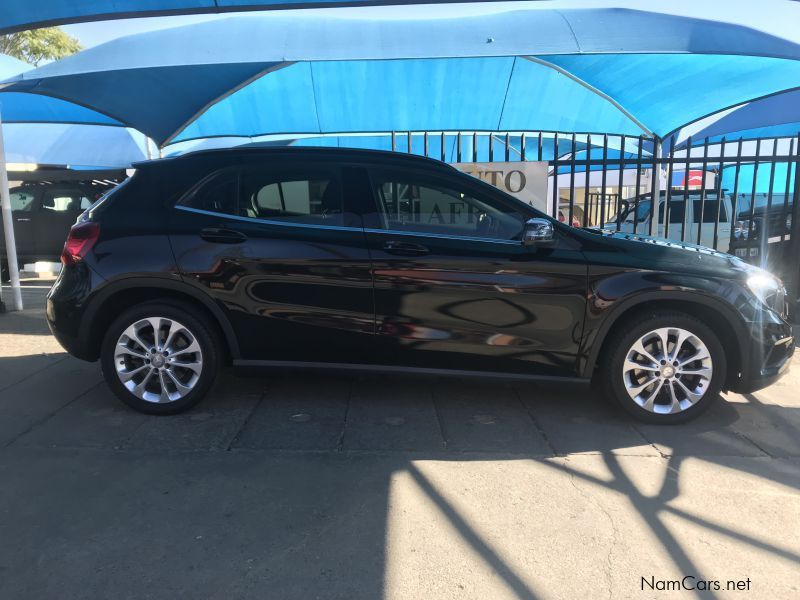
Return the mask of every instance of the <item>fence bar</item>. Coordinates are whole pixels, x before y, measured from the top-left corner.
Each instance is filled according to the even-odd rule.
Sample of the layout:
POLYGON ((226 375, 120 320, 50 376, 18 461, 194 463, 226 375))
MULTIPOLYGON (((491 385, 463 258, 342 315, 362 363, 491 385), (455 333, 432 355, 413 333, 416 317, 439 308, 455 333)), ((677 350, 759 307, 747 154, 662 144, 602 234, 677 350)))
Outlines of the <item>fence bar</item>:
MULTIPOLYGON (((751 247, 753 232, 755 209, 755 204, 757 189, 757 185, 759 161, 758 158, 753 162, 753 179, 750 203, 748 229, 747 243, 748 253, 751 247)), ((760 156, 761 143, 761 139, 759 138, 756 143, 756 157, 760 156)))
POLYGON ((554 167, 553 172, 553 212, 551 213, 556 219, 558 216, 559 192, 558 187, 558 145, 559 141, 558 134, 557 132, 554 139, 554 146, 553 163, 554 167))
POLYGON ((446 161, 446 136, 445 131, 441 132, 441 148, 440 153, 441 161, 444 162, 446 161))
POLYGON ((474 163, 478 162, 478 133, 473 131, 472 142, 472 162, 474 163))
MULTIPOLYGON (((667 165, 667 176, 664 211, 664 238, 668 238, 669 234, 671 194, 672 186, 674 150, 675 146, 675 134, 671 137, 669 161, 667 165)), ((691 144, 691 137, 688 137, 688 143, 691 144)))
POLYGON ((537 160, 541 162, 543 159, 543 141, 542 134, 543 133, 539 132, 538 137, 538 158, 537 160))
POLYGON ((510 160, 510 133, 507 132, 505 136, 505 162, 509 162, 510 160))
POLYGON ((687 220, 688 215, 689 191, 689 175, 691 168, 691 162, 692 140, 691 135, 687 140, 687 150, 685 166, 683 191, 684 197, 684 209, 680 241, 684 242, 686 238, 686 231, 688 223, 687 220))
POLYGON ((407 151, 410 155, 412 152, 413 145, 412 142, 412 132, 408 130, 407 135, 407 151))
POLYGON ((522 161, 526 161, 526 133, 522 132, 521 136, 521 140, 520 155, 522 161))
POLYGON ((626 135, 622 135, 620 139, 621 153, 621 161, 619 167, 618 193, 616 205, 616 231, 620 231, 620 222, 622 197, 623 193, 623 182, 625 163, 625 157, 626 135))
POLYGON ((461 163, 462 161, 462 133, 459 131, 457 134, 457 163, 461 163))
POLYGON ((736 224, 738 221, 738 200, 739 178, 741 167, 741 158, 743 146, 743 141, 740 137, 738 141, 737 150, 737 158, 734 171, 734 187, 732 203, 732 216, 731 239, 731 244, 733 241, 735 232, 736 224))
MULTIPOLYGON (((785 242, 787 230, 788 229, 785 224, 789 215, 788 208, 788 202, 791 191, 792 173, 792 162, 787 163, 786 176, 786 181, 784 197, 784 201, 781 213, 781 245, 785 242)), ((792 154, 794 150, 795 139, 793 137, 790 141, 790 154, 792 154)))
POLYGON ((426 157, 430 156, 429 155, 429 147, 428 132, 426 131, 423 136, 423 155, 426 157))
POLYGON ((603 140, 602 169, 601 184, 600 225, 604 227, 606 214, 605 215, 606 201, 606 191, 608 159, 607 153, 608 145, 608 135, 604 133, 603 140))
MULTIPOLYGON (((713 234, 713 248, 717 250, 719 239, 718 235, 719 231, 719 225, 724 193, 722 187, 722 180, 724 164, 726 139, 722 136, 720 147, 720 160, 717 171, 716 176, 717 181, 715 186, 717 195, 717 205, 714 229, 713 234)), ((732 228, 734 227, 733 219, 733 215, 728 215, 728 219, 730 219, 732 228)), ((709 140, 706 137, 706 142, 709 140)))
POLYGON ((391 135, 391 149, 393 152, 396 151, 396 132, 392 130, 391 135))
MULTIPOLYGON (((800 253, 800 132, 797 137, 796 153, 794 164, 795 168, 793 202, 792 213, 792 224, 790 236, 790 257, 797 257, 800 253)), ((793 320, 797 319, 797 311, 800 306, 800 266, 796 260, 789 259, 786 263, 793 266, 792 272, 789 273, 789 293, 791 316, 793 320)))
POLYGON ((651 215, 649 229, 649 235, 654 237, 656 229, 655 225, 658 213, 658 205, 660 201, 660 178, 661 172, 660 159, 662 151, 662 140, 656 136, 654 137, 653 158, 653 168, 651 176, 651 215))
MULTIPOLYGON (((591 165, 587 162, 584 173, 585 177, 584 188, 584 206, 583 227, 588 227, 588 219, 590 210, 589 193, 590 187, 589 182, 590 184, 591 165)), ((591 160, 591 136, 590 133, 587 137, 587 159, 591 160)))
POLYGON ((575 197, 575 171, 576 149, 576 134, 573 132, 571 139, 571 151, 570 174, 569 210, 568 223, 571 226, 573 222, 575 197))
MULTIPOLYGON (((764 264, 765 254, 768 250, 770 222, 770 215, 773 198, 773 192, 776 162, 770 161, 770 168, 768 194, 766 207, 763 212, 762 223, 762 231, 760 238, 762 264, 764 264)), ((777 150, 777 140, 773 140, 773 155, 777 150)))
POLYGON ((643 137, 641 134, 638 138, 637 160, 636 167, 636 178, 634 198, 633 232, 636 236, 638 221, 638 207, 636 203, 639 199, 640 195, 641 175, 642 167, 642 151, 643 137))
MULTIPOLYGON (((706 197, 706 174, 708 166, 708 155, 709 139, 707 136, 704 140, 704 144, 702 164, 700 202, 700 211, 698 223, 697 245, 701 245, 706 197)), ((688 194, 687 197, 687 205, 685 211, 688 207, 688 194)), ((689 178, 687 172, 687 184, 689 178)))

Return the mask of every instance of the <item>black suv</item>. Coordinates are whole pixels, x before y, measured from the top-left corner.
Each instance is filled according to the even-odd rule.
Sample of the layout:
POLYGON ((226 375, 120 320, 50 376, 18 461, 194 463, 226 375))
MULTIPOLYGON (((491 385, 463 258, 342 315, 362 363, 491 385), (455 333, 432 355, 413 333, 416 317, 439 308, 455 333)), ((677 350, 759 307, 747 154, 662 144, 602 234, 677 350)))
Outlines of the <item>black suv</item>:
MULTIPOLYGON (((10 190, 10 198, 15 234, 17 255, 19 264, 41 260, 57 261, 63 245, 64 237, 80 215, 112 186, 106 181, 87 182, 43 182, 23 184, 10 190)), ((8 265, 5 256, 5 243, 4 236, 0 236, 0 268, 3 282, 8 280, 8 265)), ((0 216, 0 231, 2 231, 2 216, 0 216)))
POLYGON ((220 365, 381 370, 557 380, 597 380, 610 397, 639 419, 665 423, 687 420, 705 409, 721 389, 749 392, 770 384, 786 369, 794 349, 782 284, 776 278, 731 256, 695 246, 568 227, 480 181, 435 160, 393 153, 336 149, 251 147, 203 152, 140 164, 133 176, 90 208, 72 229, 61 256, 65 267, 49 294, 46 313, 53 333, 68 351, 81 359, 100 360, 109 386, 128 405, 149 413, 173 413, 191 407, 206 394, 220 365))

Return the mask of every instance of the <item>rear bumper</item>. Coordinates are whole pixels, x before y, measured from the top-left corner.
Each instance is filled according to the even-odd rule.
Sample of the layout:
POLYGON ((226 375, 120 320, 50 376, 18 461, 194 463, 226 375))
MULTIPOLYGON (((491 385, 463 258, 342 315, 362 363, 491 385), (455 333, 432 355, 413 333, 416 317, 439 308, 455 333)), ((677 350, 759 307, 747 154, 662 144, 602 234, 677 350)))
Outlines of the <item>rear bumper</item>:
POLYGON ((88 330, 84 322, 84 313, 89 291, 93 286, 93 272, 85 265, 80 263, 63 269, 47 296, 46 305, 46 318, 50 331, 62 347, 69 353, 79 359, 90 361, 97 360, 96 352, 89 346, 88 330))

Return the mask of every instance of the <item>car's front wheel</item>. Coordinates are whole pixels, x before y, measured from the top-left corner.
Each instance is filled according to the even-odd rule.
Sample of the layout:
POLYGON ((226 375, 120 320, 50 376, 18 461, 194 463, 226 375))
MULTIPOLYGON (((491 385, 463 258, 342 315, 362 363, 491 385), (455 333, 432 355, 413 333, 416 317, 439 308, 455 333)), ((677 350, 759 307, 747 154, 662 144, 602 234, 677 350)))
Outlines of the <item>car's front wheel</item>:
POLYGON ((151 414, 172 414, 186 410, 200 401, 212 385, 217 372, 218 358, 213 330, 203 316, 188 306, 163 302, 149 302, 128 310, 118 317, 107 330, 101 348, 101 363, 105 379, 112 390, 125 404, 139 411, 151 414))
POLYGON ((626 411, 641 421, 668 424, 688 421, 707 409, 720 392, 726 375, 726 359, 723 347, 714 331, 701 321, 685 313, 674 311, 649 311, 641 313, 629 322, 620 323, 606 345, 606 355, 600 366, 605 393, 620 404, 626 411))

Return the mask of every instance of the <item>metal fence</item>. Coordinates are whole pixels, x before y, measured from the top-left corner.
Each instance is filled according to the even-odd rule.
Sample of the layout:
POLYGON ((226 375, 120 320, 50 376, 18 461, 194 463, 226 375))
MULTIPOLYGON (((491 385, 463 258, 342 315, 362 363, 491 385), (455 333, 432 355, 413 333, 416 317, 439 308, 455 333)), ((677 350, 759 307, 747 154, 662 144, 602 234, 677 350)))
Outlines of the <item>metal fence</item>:
POLYGON ((388 132, 392 150, 424 155, 451 163, 546 161, 548 178, 546 211, 571 225, 609 228, 625 233, 642 234, 706 246, 735 255, 779 274, 787 283, 796 302, 800 280, 800 217, 797 212, 800 195, 800 135, 791 138, 694 140, 690 138, 678 143, 674 137, 666 141, 651 138, 589 133, 529 132, 427 132, 388 132))

